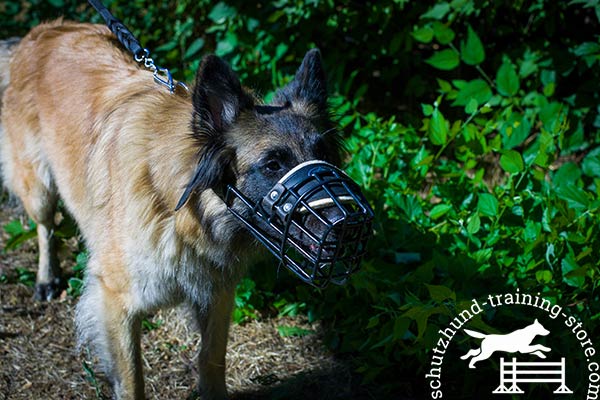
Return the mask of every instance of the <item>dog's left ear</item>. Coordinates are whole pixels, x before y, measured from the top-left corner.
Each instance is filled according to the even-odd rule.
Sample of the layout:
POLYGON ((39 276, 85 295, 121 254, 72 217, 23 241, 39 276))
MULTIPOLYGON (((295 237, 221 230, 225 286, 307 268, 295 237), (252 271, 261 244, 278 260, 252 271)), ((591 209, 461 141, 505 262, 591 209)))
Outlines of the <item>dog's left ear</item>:
POLYGON ((192 96, 193 111, 192 130, 199 144, 199 160, 194 174, 177 205, 175 211, 183 206, 194 191, 202 191, 224 185, 224 181, 232 167, 234 152, 227 145, 225 136, 227 131, 234 123, 242 111, 253 108, 253 98, 244 91, 237 76, 225 61, 215 55, 208 55, 203 60, 198 70, 192 96))
POLYGON ((321 52, 316 48, 308 51, 305 56, 292 81, 277 94, 275 100, 279 102, 287 100, 295 101, 304 101, 315 106, 320 113, 326 114, 327 110, 327 91, 326 78, 322 63, 321 52))

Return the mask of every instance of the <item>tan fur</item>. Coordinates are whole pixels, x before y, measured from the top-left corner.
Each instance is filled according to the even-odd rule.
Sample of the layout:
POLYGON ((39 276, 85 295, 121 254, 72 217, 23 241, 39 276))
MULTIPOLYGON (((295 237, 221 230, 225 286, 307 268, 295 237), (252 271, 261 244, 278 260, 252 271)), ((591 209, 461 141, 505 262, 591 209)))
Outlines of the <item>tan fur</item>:
POLYGON ((4 182, 23 202, 27 212, 39 225, 40 264, 37 284, 49 284, 58 274, 58 262, 54 257, 53 219, 58 193, 78 223, 90 252, 85 290, 77 309, 77 323, 82 342, 93 344, 113 380, 117 399, 144 399, 144 387, 139 343, 141 315, 157 308, 187 301, 195 308, 203 334, 203 347, 200 359, 200 389, 207 399, 225 399, 224 369, 226 340, 235 285, 244 268, 238 261, 239 246, 226 241, 217 243, 201 224, 205 218, 220 218, 219 229, 224 229, 231 220, 223 203, 211 190, 193 196, 193 203, 204 202, 204 216, 199 208, 185 207, 175 213, 174 208, 196 165, 198 144, 190 133, 191 99, 187 93, 171 94, 154 83, 151 73, 138 67, 116 44, 106 27, 57 21, 36 27, 21 42, 10 63, 10 85, 5 93, 2 121, 5 131, 0 142, 4 182))

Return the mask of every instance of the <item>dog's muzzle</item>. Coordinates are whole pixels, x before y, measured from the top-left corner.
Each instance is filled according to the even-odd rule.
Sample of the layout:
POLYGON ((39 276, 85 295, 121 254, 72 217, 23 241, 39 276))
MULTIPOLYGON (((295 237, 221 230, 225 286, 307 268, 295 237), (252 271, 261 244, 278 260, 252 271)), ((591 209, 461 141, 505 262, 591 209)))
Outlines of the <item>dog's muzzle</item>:
POLYGON ((317 287, 324 287, 330 282, 336 284, 344 284, 348 278, 358 267, 365 253, 367 241, 372 234, 373 211, 356 183, 342 171, 329 163, 318 160, 313 160, 298 165, 281 178, 277 184, 256 204, 233 186, 228 186, 226 200, 229 209, 259 241, 289 269, 304 281, 317 287), (236 197, 243 205, 251 210, 250 216, 246 217, 231 207, 236 197))

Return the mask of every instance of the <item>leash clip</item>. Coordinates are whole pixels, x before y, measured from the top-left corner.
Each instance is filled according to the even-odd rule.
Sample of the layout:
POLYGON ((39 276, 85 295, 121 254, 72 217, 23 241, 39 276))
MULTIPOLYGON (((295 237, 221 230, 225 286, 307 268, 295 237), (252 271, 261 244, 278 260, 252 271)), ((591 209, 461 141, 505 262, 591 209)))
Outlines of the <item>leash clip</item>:
POLYGON ((174 81, 170 72, 167 68, 155 67, 153 74, 155 82, 162 85, 167 87, 171 93, 175 93, 174 92, 177 86, 181 86, 184 90, 189 91, 188 87, 184 83, 180 82, 174 81))
POLYGON ((134 60, 139 63, 143 63, 144 67, 152 71, 155 82, 168 88, 170 93, 173 94, 178 85, 184 89, 184 90, 189 91, 188 87, 183 83, 174 81, 170 72, 167 68, 163 68, 159 66, 156 66, 153 60, 149 55, 150 53, 148 49, 144 48, 141 51, 134 55, 134 60))

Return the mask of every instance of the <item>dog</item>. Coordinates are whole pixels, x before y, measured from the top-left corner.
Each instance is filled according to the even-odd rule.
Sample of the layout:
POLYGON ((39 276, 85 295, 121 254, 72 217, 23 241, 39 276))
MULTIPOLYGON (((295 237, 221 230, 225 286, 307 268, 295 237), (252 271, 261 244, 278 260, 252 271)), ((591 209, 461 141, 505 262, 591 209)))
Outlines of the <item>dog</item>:
MULTIPOLYGON (((318 49, 308 51, 291 82, 278 90, 269 105, 243 86, 227 62, 211 54, 203 57, 189 92, 178 88, 173 94, 153 81, 152 73, 137 64, 105 26, 55 21, 36 26, 11 51, 9 77, 6 64, 0 67, 9 82, 3 96, 1 150, 0 157, 4 183, 22 202, 28 215, 36 222, 39 245, 39 264, 35 292, 36 299, 49 300, 60 291, 61 272, 53 233, 55 212, 59 198, 76 221, 90 253, 82 294, 77 305, 75 318, 80 344, 89 344, 101 361, 118 399, 145 399, 140 344, 141 318, 158 309, 183 304, 192 309, 201 333, 198 390, 203 399, 226 399, 225 354, 236 285, 250 262, 262 253, 248 233, 227 209, 222 196, 226 186, 233 183, 257 203, 289 169, 308 160, 318 159, 339 165, 341 150, 328 109, 325 75, 318 49), (178 211, 174 211, 184 191, 187 197, 178 211)), ((235 203, 231 206, 243 215, 249 210, 235 203)))
POLYGON ((482 333, 466 329, 463 330, 469 335, 478 339, 483 339, 480 348, 471 350, 460 358, 464 360, 473 357, 470 361, 469 368, 476 368, 475 363, 479 361, 488 359, 495 351, 500 351, 512 353, 516 352, 533 354, 543 359, 546 358, 544 352, 552 351, 548 347, 538 344, 532 345, 531 343, 537 335, 545 336, 549 334, 548 330, 544 328, 542 324, 536 319, 533 323, 526 327, 504 335, 494 334, 487 335, 482 333))

